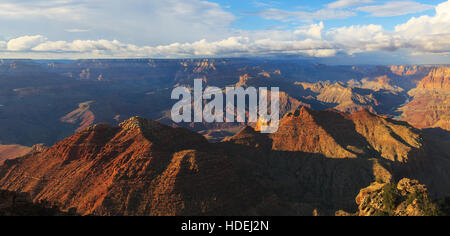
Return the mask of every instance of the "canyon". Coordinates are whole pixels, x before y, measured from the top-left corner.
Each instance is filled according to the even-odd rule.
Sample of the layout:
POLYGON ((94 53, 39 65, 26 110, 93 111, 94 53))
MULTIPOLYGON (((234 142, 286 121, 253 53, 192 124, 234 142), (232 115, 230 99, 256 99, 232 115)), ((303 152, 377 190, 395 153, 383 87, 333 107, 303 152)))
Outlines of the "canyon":
POLYGON ((450 161, 448 146, 435 142, 433 134, 424 133, 407 124, 372 114, 366 110, 349 115, 334 111, 312 111, 307 108, 301 108, 288 114, 282 119, 279 132, 272 134, 261 134, 254 128, 248 126, 234 136, 219 143, 210 143, 201 135, 184 128, 174 128, 140 117, 135 117, 123 122, 116 127, 105 124, 94 125, 58 143, 49 149, 33 153, 14 160, 7 160, 0 170, 0 188, 10 191, 30 193, 34 201, 57 202, 62 210, 75 209, 82 215, 311 215, 316 209, 325 215, 331 215, 337 210, 355 211, 354 199, 360 190, 376 180, 386 183, 407 177, 417 179, 429 187, 431 197, 442 198, 450 194, 450 161), (333 117, 332 122, 326 117, 333 117))
MULTIPOLYGON (((414 66, 330 66, 299 60, 230 59, 202 59, 164 60, 136 59, 132 60, 91 60, 63 61, 1 60, 0 66, 0 189, 13 193, 28 193, 32 202, 49 202, 60 207, 62 212, 75 211, 82 215, 311 215, 318 212, 322 215, 333 215, 337 212, 357 212, 361 206, 355 199, 361 191, 376 182, 386 184, 407 178, 427 186, 427 193, 432 200, 443 199, 450 194, 450 148, 449 65, 414 66), (170 112, 176 101, 170 99, 172 90, 177 87, 193 88, 194 80, 200 78, 206 87, 280 87, 280 129, 274 134, 260 134, 261 123, 236 122, 232 123, 173 123, 170 112)), ((378 201, 379 187, 366 201, 378 201)))

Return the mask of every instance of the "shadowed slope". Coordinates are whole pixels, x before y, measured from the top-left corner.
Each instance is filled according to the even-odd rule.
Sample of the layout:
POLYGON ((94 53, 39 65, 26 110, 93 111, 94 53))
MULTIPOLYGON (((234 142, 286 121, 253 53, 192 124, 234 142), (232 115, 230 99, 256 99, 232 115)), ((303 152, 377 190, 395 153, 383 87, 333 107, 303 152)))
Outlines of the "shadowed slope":
POLYGON ((118 215, 192 215, 215 214, 244 214, 248 209, 249 202, 257 201, 256 195, 251 193, 253 187, 244 187, 246 181, 240 179, 234 173, 225 155, 205 153, 208 144, 202 136, 182 128, 170 128, 159 123, 141 118, 133 118, 116 127, 105 125, 96 125, 60 142, 46 152, 29 155, 17 160, 7 162, 0 172, 0 188, 23 192, 30 192, 35 200, 46 200, 60 202, 64 209, 75 207, 83 214, 118 215), (242 201, 243 196, 249 199, 242 201))
POLYGON ((86 129, 58 143, 50 149, 5 162, 4 166, 0 168, 0 189, 19 192, 29 192, 34 200, 46 200, 59 202, 64 210, 74 207, 82 214, 109 215, 311 215, 315 207, 325 214, 334 214, 335 210, 356 211, 354 198, 360 190, 376 180, 384 182, 395 181, 405 177, 417 179, 428 185, 433 196, 439 197, 449 195, 450 158, 440 142, 440 135, 446 139, 447 133, 437 134, 433 132, 422 133, 405 123, 392 120, 363 111, 349 115, 334 111, 318 112, 303 108, 287 114, 281 121, 279 132, 272 134, 261 134, 249 126, 223 143, 209 144, 203 136, 183 128, 172 128, 156 122, 137 117, 124 122, 118 127, 101 124, 86 129))

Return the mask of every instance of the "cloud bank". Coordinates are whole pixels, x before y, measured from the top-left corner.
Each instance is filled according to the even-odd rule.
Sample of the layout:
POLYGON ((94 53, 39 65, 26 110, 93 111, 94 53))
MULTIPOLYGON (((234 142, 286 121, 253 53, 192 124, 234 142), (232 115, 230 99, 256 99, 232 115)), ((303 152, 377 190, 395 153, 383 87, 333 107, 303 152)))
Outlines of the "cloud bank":
MULTIPOLYGON (((402 24, 397 25, 394 30, 386 30, 380 25, 356 25, 329 29, 325 29, 326 24, 322 22, 299 27, 291 30, 257 30, 253 31, 235 30, 222 39, 215 40, 207 37, 187 43, 175 43, 158 44, 150 46, 128 43, 118 40, 107 40, 103 39, 91 40, 51 40, 51 36, 43 35, 31 35, 0 41, 0 57, 55 58, 142 58, 146 57, 157 58, 215 57, 235 57, 248 56, 252 57, 283 56, 292 56, 318 58, 326 58, 341 55, 353 56, 360 53, 375 52, 393 52, 406 50, 410 55, 450 55, 450 0, 435 7, 436 15, 413 18, 402 24)), ((184 2, 174 1, 171 10, 179 11, 173 15, 179 16, 185 14, 189 15, 194 11, 199 11, 198 6, 192 9, 184 2)), ((371 1, 342 0, 335 3, 329 8, 341 8, 370 3, 371 1)), ((218 15, 218 4, 202 2, 203 11, 218 15)), ((293 18, 301 17, 298 11, 295 15, 285 14, 284 18, 279 18, 274 15, 270 17, 288 21, 293 18)), ((228 13, 222 12, 224 18, 234 18, 228 13)), ((85 30, 73 30, 73 33, 83 33, 85 30)), ((188 0, 193 2, 198 0, 188 0)))

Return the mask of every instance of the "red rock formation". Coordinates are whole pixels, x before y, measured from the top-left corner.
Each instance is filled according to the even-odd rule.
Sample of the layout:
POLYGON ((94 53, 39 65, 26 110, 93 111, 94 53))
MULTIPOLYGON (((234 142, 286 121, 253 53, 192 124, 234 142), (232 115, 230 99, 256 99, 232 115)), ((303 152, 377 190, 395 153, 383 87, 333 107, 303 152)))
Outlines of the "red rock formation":
POLYGON ((61 118, 61 122, 66 123, 74 124, 77 125, 76 133, 77 132, 87 128, 88 127, 93 125, 95 121, 95 117, 94 113, 90 110, 91 108, 92 101, 88 102, 87 102, 79 104, 79 108, 73 111, 65 116, 61 118))
POLYGON ((49 150, 30 154, 18 159, 6 161, 4 166, 0 168, 0 189, 19 192, 29 192, 35 201, 58 202, 64 210, 76 207, 81 214, 110 215, 309 215, 316 208, 323 209, 330 214, 337 210, 355 211, 354 197, 361 189, 377 179, 385 181, 412 176, 426 183, 438 197, 449 193, 448 151, 430 146, 434 141, 405 123, 392 120, 363 111, 350 115, 330 110, 320 112, 302 108, 287 114, 281 121, 279 132, 272 134, 261 134, 249 126, 227 141, 217 144, 209 144, 201 135, 182 128, 173 128, 141 118, 133 118, 124 122, 118 127, 102 124, 88 128, 58 143, 49 150))
POLYGON ((417 88, 420 89, 425 89, 446 90, 450 90, 450 67, 439 67, 432 70, 427 77, 424 78, 419 84, 417 88))
MULTIPOLYGON (((376 158, 382 158, 396 162, 407 162, 414 150, 420 150, 422 147, 420 133, 406 123, 398 123, 385 118, 385 117, 375 115, 366 110, 354 113, 350 115, 331 110, 318 112, 304 107, 300 109, 289 113, 280 121, 280 127, 277 133, 268 135, 273 150, 282 151, 298 151, 308 153, 320 154, 330 158, 357 158, 361 157, 376 158)), ((231 139, 243 143, 252 132, 245 130, 231 139)), ((246 141, 251 144, 254 141, 246 141)))
POLYGON ((183 128, 170 128, 159 123, 139 118, 133 118, 116 127, 100 124, 84 130, 58 143, 50 149, 42 153, 34 153, 17 160, 7 162, 4 169, 0 170, 1 188, 24 192, 30 192, 35 200, 57 201, 66 209, 76 207, 81 214, 117 215, 169 215, 244 214, 248 209, 249 202, 259 199, 252 191, 253 187, 245 185, 245 180, 239 179, 226 155, 202 152, 209 145, 202 136, 183 128), (19 169, 11 170, 15 165, 19 169), (250 199, 243 201, 244 197, 250 199))
POLYGON ((244 154, 257 156, 256 162, 268 162, 267 168, 274 170, 271 178, 275 178, 277 184, 292 181, 296 181, 303 187, 307 188, 307 194, 299 190, 303 197, 303 201, 312 201, 323 198, 328 191, 333 197, 327 198, 326 202, 332 201, 336 204, 348 204, 340 201, 351 197, 347 193, 355 192, 354 186, 364 187, 362 183, 370 178, 382 180, 386 182, 400 178, 407 177, 417 178, 428 184, 437 196, 444 196, 450 183, 449 173, 442 168, 449 168, 448 161, 450 157, 447 150, 441 148, 449 145, 441 140, 448 140, 444 133, 442 137, 425 134, 404 122, 396 121, 385 117, 372 114, 366 110, 361 111, 350 115, 330 110, 318 112, 303 108, 289 113, 281 120, 278 132, 269 135, 261 134, 248 127, 226 141, 239 145, 255 148, 261 151, 256 154, 244 154), (284 178, 280 176, 289 175, 289 170, 294 170, 295 174, 284 178), (326 186, 326 191, 312 186, 326 186), (270 156, 267 160, 263 158, 266 154, 270 156))
POLYGON ((427 71, 427 69, 426 67, 414 65, 414 66, 395 65, 393 66, 391 66, 390 69, 392 72, 393 73, 400 76, 412 76, 418 74, 423 73, 427 71))
POLYGON ((426 77, 419 83, 417 88, 408 93, 414 98, 410 102, 400 109, 403 112, 401 118, 418 128, 441 128, 445 130, 450 130, 450 67, 440 67, 432 70, 427 77, 426 77))
POLYGON ((345 84, 341 82, 333 83, 329 82, 307 83, 296 83, 297 85, 301 85, 305 90, 309 90, 316 93, 316 99, 328 105, 328 107, 347 113, 352 113, 366 109, 373 113, 384 114, 388 113, 389 109, 392 109, 392 106, 400 105, 400 101, 404 98, 397 93, 403 90, 401 88, 389 85, 389 78, 385 77, 380 77, 373 81, 366 79, 359 81, 352 80, 345 84))

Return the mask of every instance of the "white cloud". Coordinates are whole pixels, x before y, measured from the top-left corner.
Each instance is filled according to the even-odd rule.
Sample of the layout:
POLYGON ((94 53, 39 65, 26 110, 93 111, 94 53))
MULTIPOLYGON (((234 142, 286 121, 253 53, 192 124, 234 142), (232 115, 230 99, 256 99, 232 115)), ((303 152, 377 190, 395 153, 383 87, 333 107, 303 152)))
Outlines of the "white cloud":
POLYGON ((395 42, 392 36, 385 31, 382 26, 378 25, 359 25, 357 26, 343 27, 331 30, 327 33, 327 37, 333 42, 340 48, 344 50, 349 54, 382 50, 397 50, 395 42))
POLYGON ((52 19, 63 18, 61 17, 72 19, 80 19, 82 12, 81 1, 61 0, 53 0, 45 1, 39 0, 33 1, 26 1, 22 0, 16 1, 4 0, 0 5, 0 16, 4 18, 14 19, 38 17, 44 17, 52 19))
POLYGON ((88 32, 91 30, 87 29, 67 29, 66 32, 73 33, 83 33, 88 32))
POLYGON ((432 35, 450 32, 450 0, 441 4, 436 7, 436 16, 431 16, 425 15, 418 18, 414 17, 404 24, 396 26, 395 31, 403 34, 408 37, 414 37, 424 35, 432 35))
POLYGON ((346 8, 358 6, 369 4, 375 2, 372 0, 339 0, 328 4, 329 9, 330 8, 346 8))
POLYGON ((380 17, 387 17, 404 15, 421 12, 432 9, 433 7, 432 5, 424 4, 412 1, 391 1, 393 2, 388 2, 382 5, 364 6, 356 9, 360 11, 369 13, 373 16, 380 17))
POLYGON ((72 42, 60 41, 49 41, 39 44, 32 48, 33 51, 48 52, 98 52, 102 51, 107 52, 119 52, 126 49, 131 50, 138 47, 135 46, 124 44, 116 40, 112 41, 104 40, 99 40, 95 41, 91 40, 76 40, 72 42))
POLYGON ((420 49, 422 51, 440 53, 450 53, 450 0, 441 4, 436 7, 436 16, 423 16, 416 18, 414 17, 404 24, 396 26, 395 32, 403 38, 406 46, 420 49))
POLYGON ((45 37, 40 35, 35 35, 37 36, 25 36, 10 40, 7 44, 7 49, 10 51, 25 51, 29 50, 45 41, 46 39, 45 37))
MULTIPOLYGON (((131 57, 146 57, 169 58, 205 56, 211 57, 224 56, 243 56, 293 55, 315 57, 326 57, 335 55, 337 51, 333 47, 329 42, 322 40, 309 38, 294 40, 275 40, 270 37, 262 39, 258 37, 253 36, 249 37, 231 37, 224 40, 209 42, 206 40, 202 40, 191 43, 176 43, 163 46, 146 46, 140 47, 135 45, 122 43, 116 40, 112 41, 104 40, 76 40, 71 42, 61 41, 48 41, 42 42, 37 45, 35 40, 33 43, 26 43, 26 46, 18 47, 13 50, 8 49, 8 52, 21 50, 26 52, 30 50, 36 54, 57 54, 88 55, 99 58, 106 57, 122 58, 131 57)), ((25 38, 30 39, 42 39, 42 36, 29 36, 11 40, 8 44, 12 42, 30 42, 33 40, 24 40, 25 38)), ((295 36, 296 34, 292 32, 288 35, 295 36)))
POLYGON ((255 12, 248 13, 248 14, 257 15, 265 19, 270 20, 278 20, 284 22, 297 21, 306 22, 310 22, 316 20, 343 19, 356 15, 356 13, 351 11, 333 9, 329 9, 327 8, 312 12, 304 11, 291 11, 271 8, 263 11, 255 12))
POLYGON ((368 25, 344 27, 327 31, 327 40, 332 41, 337 47, 346 51, 350 54, 362 52, 379 51, 393 51, 403 49, 410 49, 413 54, 450 54, 450 0, 441 4, 436 7, 436 14, 433 16, 422 16, 417 18, 413 17, 408 22, 396 26, 394 31, 387 31, 380 25, 368 25))
POLYGON ((318 39, 322 39, 322 33, 324 29, 324 24, 325 23, 321 22, 318 24, 314 24, 304 27, 302 27, 293 32, 295 33, 293 34, 300 35, 304 35, 304 36, 313 38, 318 39))
MULTIPOLYGON (((275 30, 235 31, 229 36, 222 36, 215 40, 205 38, 193 41, 171 42, 153 45, 149 44, 140 45, 121 40, 50 40, 41 35, 20 37, 6 42, 0 41, 0 49, 2 56, 19 57, 50 58, 132 58, 141 57, 164 58, 207 57, 272 56, 288 55, 312 57, 331 57, 342 54, 352 55, 370 52, 391 52, 395 51, 433 55, 450 55, 450 0, 437 6, 435 15, 412 18, 403 24, 397 25, 394 30, 388 30, 379 25, 358 25, 327 29, 323 22, 302 26, 292 30, 275 30)), ((178 7, 178 15, 193 11, 182 7, 178 7)))
POLYGON ((32 0, 0 0, 0 27, 3 35, 18 36, 17 32, 27 32, 27 34, 40 34, 67 40, 73 40, 73 29, 91 29, 90 34, 83 34, 84 40, 99 34, 103 38, 116 39, 142 45, 147 44, 160 44, 181 41, 193 42, 205 38, 209 40, 218 40, 224 37, 230 36, 231 25, 236 17, 217 3, 201 0, 126 0, 32 0))

